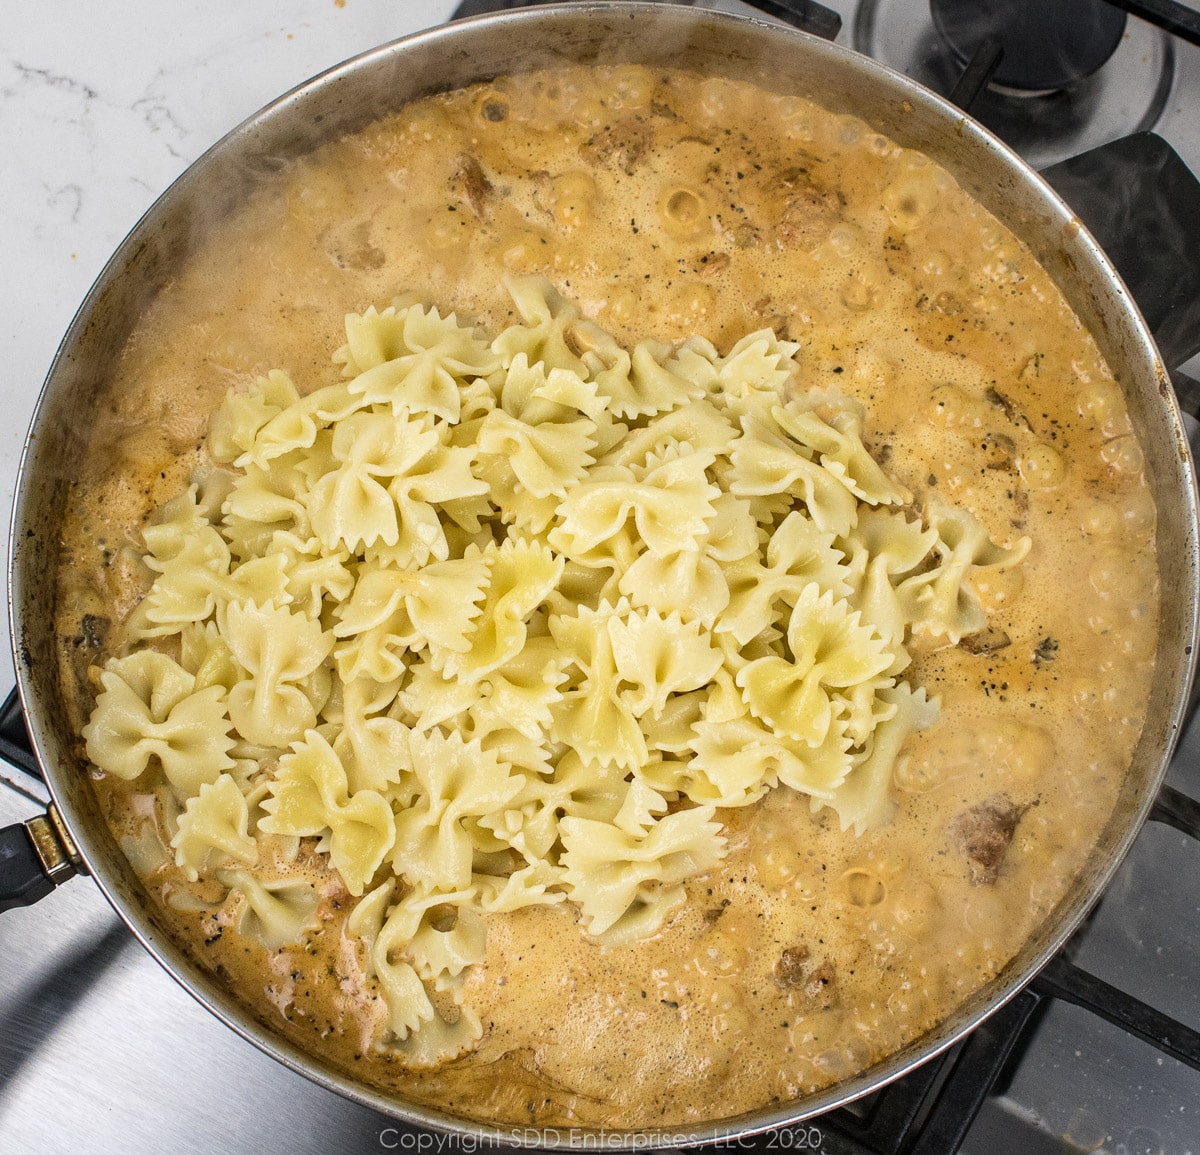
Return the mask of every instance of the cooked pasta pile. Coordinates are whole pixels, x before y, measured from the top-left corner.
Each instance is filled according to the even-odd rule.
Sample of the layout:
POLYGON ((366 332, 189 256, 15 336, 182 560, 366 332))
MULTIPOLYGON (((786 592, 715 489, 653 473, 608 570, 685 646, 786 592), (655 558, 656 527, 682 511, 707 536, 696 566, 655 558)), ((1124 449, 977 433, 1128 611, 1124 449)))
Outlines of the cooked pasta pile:
POLYGON ((1019 563, 1030 545, 996 546, 973 516, 932 502, 923 512, 863 447, 864 408, 844 395, 799 391, 796 346, 765 330, 745 336, 724 356, 698 336, 675 346, 646 341, 627 351, 538 277, 508 282, 521 321, 491 340, 419 303, 347 316, 343 382, 304 395, 281 370, 228 397, 208 433, 212 468, 144 527, 145 559, 154 581, 127 626, 134 650, 107 662, 86 738, 88 758, 108 773, 132 781, 157 760, 180 806, 171 845, 186 877, 219 879, 243 926, 272 949, 300 939, 316 917, 313 891, 262 871, 265 844, 292 855, 311 836, 358 903, 349 921, 391 1012, 387 1042, 415 1065, 435 1064, 472 1046, 482 1026, 462 997, 464 974, 484 958, 487 915, 536 904, 575 903, 585 932, 611 947, 653 934, 685 897, 684 883, 718 864, 726 851, 718 809, 751 805, 776 786, 800 792, 860 833, 891 818, 890 771, 904 739, 936 716, 936 702, 903 680, 911 637, 949 644, 987 624, 966 579, 1019 563))

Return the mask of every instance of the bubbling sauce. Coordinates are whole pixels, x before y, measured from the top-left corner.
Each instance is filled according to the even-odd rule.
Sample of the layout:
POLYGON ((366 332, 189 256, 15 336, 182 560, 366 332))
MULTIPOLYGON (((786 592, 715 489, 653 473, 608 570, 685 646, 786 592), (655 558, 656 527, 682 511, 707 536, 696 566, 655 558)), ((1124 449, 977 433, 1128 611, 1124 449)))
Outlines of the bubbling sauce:
POLYGON ((972 511, 997 542, 1033 539, 1025 563, 974 586, 990 627, 956 646, 918 653, 905 678, 942 699, 938 722, 910 739, 894 767, 895 821, 858 837, 784 787, 749 808, 721 811, 730 850, 720 868, 687 884, 689 899, 650 940, 602 952, 567 905, 489 916, 486 962, 469 973, 466 996, 485 1026, 474 1052, 436 1070, 412 1070, 381 1041, 387 1010, 344 923, 356 902, 307 839, 293 859, 265 839, 262 854, 271 878, 293 875, 312 884, 321 925, 300 942, 271 950, 236 929, 218 880, 186 881, 168 847, 179 807, 154 767, 131 783, 95 772, 95 787, 111 827, 177 938, 266 1024, 353 1077, 468 1118, 512 1125, 680 1126, 797 1098, 855 1073, 927 1030, 1000 971, 1069 887, 1108 819, 1142 725, 1158 617, 1154 511, 1121 391, 1088 334, 1026 248, 925 156, 899 147, 859 120, 734 82, 657 69, 614 67, 547 71, 430 97, 298 161, 213 232, 140 321, 95 422, 94 449, 71 496, 59 593, 62 677, 82 728, 96 697, 87 669, 127 650, 121 624, 149 585, 137 545, 143 520, 206 466, 206 424, 229 390, 282 366, 306 392, 339 379, 331 360, 345 313, 388 303, 400 289, 495 333, 514 320, 502 273, 542 273, 624 343, 702 334, 721 348, 763 326, 800 345, 801 389, 838 388, 865 404, 872 452, 923 502, 934 499, 972 511))

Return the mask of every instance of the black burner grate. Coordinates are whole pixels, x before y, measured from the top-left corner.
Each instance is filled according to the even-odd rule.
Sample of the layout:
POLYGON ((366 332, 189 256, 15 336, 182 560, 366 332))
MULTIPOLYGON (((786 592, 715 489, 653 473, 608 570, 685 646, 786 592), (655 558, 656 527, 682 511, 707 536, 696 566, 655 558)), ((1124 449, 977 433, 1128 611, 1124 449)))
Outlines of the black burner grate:
POLYGON ((26 726, 21 701, 15 687, 0 706, 0 759, 38 779, 42 778, 41 770, 31 745, 26 726))

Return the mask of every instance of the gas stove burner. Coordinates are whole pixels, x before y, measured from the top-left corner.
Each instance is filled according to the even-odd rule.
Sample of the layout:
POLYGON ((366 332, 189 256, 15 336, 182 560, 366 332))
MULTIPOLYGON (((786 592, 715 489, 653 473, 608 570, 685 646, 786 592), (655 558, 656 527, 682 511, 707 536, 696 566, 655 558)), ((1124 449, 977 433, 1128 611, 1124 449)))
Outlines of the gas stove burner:
POLYGON ((970 113, 1036 167, 1045 167, 1123 136, 1153 128, 1167 104, 1175 74, 1176 49, 1170 34, 1096 0, 861 0, 853 27, 853 46, 943 95, 949 95, 972 55, 986 37, 1006 48, 998 73, 971 106, 970 113), (982 25, 984 15, 1016 12, 1015 25, 982 25), (1099 12, 1100 24, 1088 23, 1091 10, 1099 12), (1079 40, 1083 47, 1058 50, 1079 40), (1123 29, 1113 36, 1111 21, 1123 29))
POLYGON ((994 75, 992 83, 1021 92, 1040 93, 1071 88, 1098 71, 1116 51, 1126 28, 1127 14, 1104 0, 1015 0, 929 0, 933 24, 943 41, 962 65, 967 63, 986 39, 1003 47, 1004 57, 994 75))

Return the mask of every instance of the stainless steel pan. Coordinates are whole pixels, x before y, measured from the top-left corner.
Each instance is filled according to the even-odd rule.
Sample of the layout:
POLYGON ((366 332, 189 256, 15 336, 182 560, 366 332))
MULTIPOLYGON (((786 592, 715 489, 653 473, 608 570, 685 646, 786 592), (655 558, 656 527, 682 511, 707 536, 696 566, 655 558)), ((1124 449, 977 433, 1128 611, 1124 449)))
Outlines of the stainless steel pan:
MULTIPOLYGON (((242 1036, 293 1069, 359 1102, 427 1128, 469 1131, 509 1142, 529 1141, 532 1135, 487 1128, 385 1095, 336 1072, 258 1023, 213 977, 196 966, 161 929, 139 883, 99 812, 59 690, 53 630, 59 526, 88 437, 87 415, 107 387, 120 350, 145 306, 188 258, 196 219, 230 211, 289 159, 425 94, 528 68, 592 61, 675 65, 811 97, 829 108, 862 117, 898 142, 931 155, 1033 249, 1095 338, 1127 395, 1159 513, 1158 552, 1164 598, 1156 668, 1145 727, 1115 813, 1070 892, 1003 972, 936 1029, 853 1078, 803 1100, 687 1128, 696 1141, 732 1137, 816 1115, 886 1083, 955 1041, 1022 988, 1069 936, 1106 885, 1147 815, 1177 737, 1188 695, 1197 629, 1197 505, 1192 464, 1166 369, 1136 307, 1100 248, 1046 184, 1010 151, 953 106, 890 70, 837 46, 758 20, 669 5, 638 3, 578 3, 512 12, 442 27, 372 51, 297 88, 236 129, 196 162, 152 207, 113 256, 81 307, 59 349, 37 406, 21 466, 12 521, 9 600, 19 688, 32 741, 56 805, 36 830, 47 868, 60 877, 86 869, 142 943, 181 984, 242 1036)), ((0 837, 0 868, 29 840, 19 828, 0 837)), ((650 1129, 622 1135, 627 1146, 658 1145, 665 1137, 650 1129)), ((33 878, 29 895, 52 888, 47 878, 33 878)), ((567 1144, 565 1133, 540 1137, 543 1144, 567 1144)))

